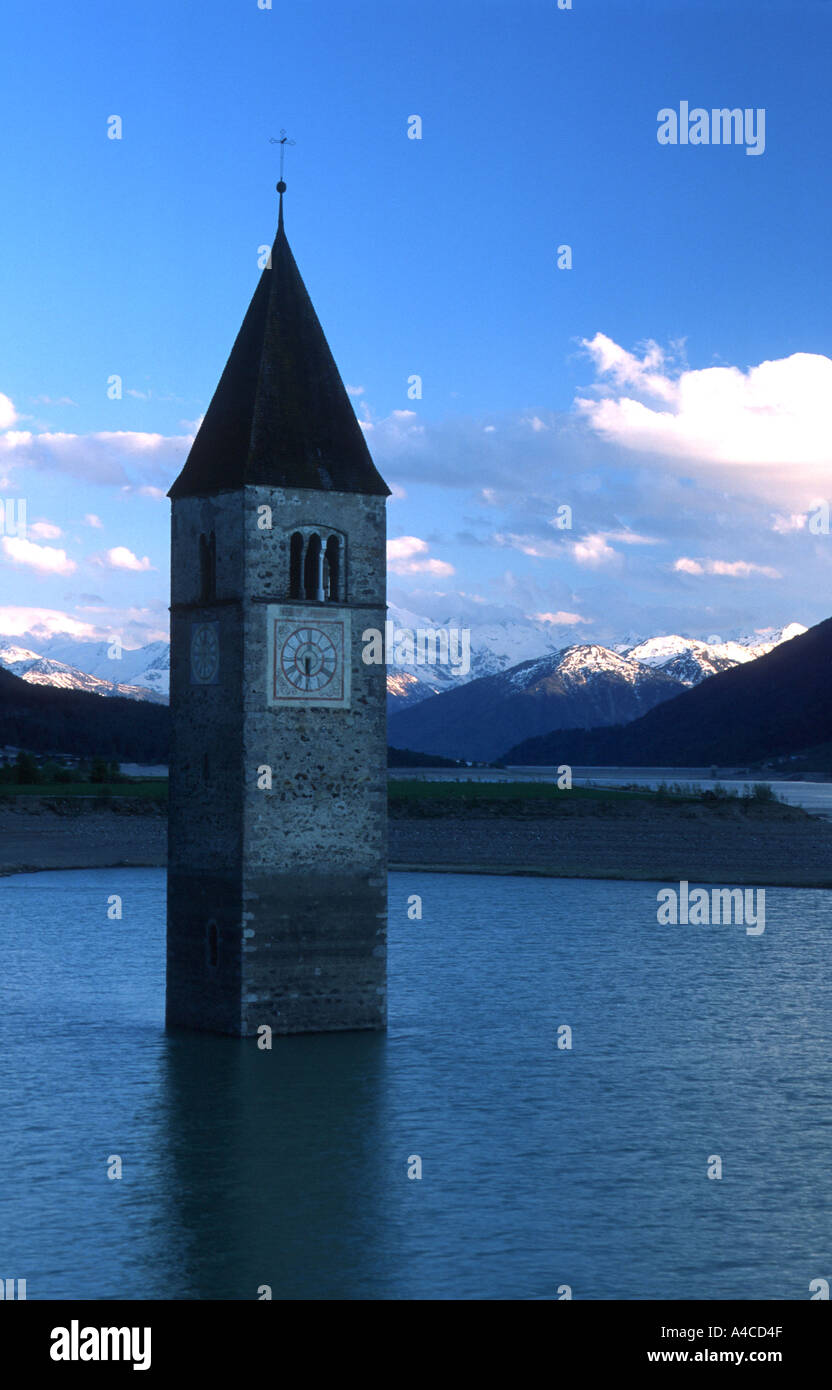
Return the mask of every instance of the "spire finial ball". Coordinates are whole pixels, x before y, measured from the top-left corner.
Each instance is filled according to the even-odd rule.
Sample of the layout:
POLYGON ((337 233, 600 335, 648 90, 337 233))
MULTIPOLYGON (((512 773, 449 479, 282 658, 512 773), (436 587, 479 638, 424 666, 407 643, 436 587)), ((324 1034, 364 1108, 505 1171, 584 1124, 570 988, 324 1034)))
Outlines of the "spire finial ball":
POLYGON ((285 193, 287 187, 286 183, 281 179, 276 186, 277 191, 281 194, 285 193))

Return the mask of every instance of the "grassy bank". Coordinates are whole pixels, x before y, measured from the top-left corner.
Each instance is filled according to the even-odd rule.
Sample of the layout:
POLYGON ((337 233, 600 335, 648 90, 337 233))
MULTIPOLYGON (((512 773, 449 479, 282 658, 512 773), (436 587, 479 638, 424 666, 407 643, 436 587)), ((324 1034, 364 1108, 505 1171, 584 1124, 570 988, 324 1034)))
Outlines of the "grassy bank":
POLYGON ((161 778, 108 783, 76 782, 47 782, 31 784, 0 783, 0 805, 3 799, 35 796, 48 799, 65 798, 89 798, 109 800, 113 798, 132 798, 166 802, 168 794, 168 780, 161 778))
MULTIPOLYGON (((639 787, 610 788, 579 786, 561 790, 555 783, 533 782, 424 780, 414 779, 390 779, 387 792, 391 816, 497 815, 522 817, 531 816, 568 815, 581 810, 603 812, 605 807, 625 812, 628 806, 692 807, 699 806, 716 810, 725 806, 754 807, 782 805, 767 784, 758 784, 743 795, 724 789, 703 791, 693 786, 675 783, 654 789, 639 787)), ((25 783, 0 782, 0 801, 34 796, 49 801, 67 798, 103 801, 132 799, 166 804, 168 793, 167 778, 125 779, 111 782, 74 781, 25 783)))
POLYGON ((530 817, 568 816, 577 813, 626 814, 629 806, 635 813, 652 806, 664 808, 701 808, 716 811, 727 808, 751 809, 770 808, 773 814, 795 809, 785 807, 767 784, 757 784, 744 795, 724 788, 705 790, 689 785, 674 783, 654 789, 637 786, 616 788, 578 786, 560 789, 556 783, 516 782, 455 781, 445 780, 430 782, 419 779, 396 779, 389 782, 388 795, 390 814, 394 817, 436 817, 472 814, 523 818, 530 817))

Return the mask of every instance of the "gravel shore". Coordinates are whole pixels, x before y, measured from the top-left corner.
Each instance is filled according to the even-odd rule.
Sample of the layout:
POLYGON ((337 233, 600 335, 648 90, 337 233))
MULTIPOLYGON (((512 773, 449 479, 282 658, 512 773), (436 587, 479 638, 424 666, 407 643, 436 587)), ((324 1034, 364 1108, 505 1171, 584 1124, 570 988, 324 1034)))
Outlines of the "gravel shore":
MULTIPOLYGON (((546 814, 532 803, 523 803, 512 812, 448 807, 439 815, 435 807, 395 808, 390 821, 389 854, 392 869, 672 881, 682 880, 740 885, 832 887, 832 822, 795 808, 776 805, 664 806, 645 801, 622 804, 570 802, 546 814)), ((164 865, 166 861, 166 819, 164 808, 152 802, 115 797, 111 803, 21 797, 0 807, 0 874, 53 869, 164 865)))
POLYGON ((105 803, 84 798, 44 799, 22 795, 0 806, 0 875, 30 871, 81 868, 162 866, 166 863, 167 819, 164 808, 152 802, 121 798, 105 803))
POLYGON ((473 816, 391 820, 389 843, 391 866, 423 870, 641 880, 671 882, 683 880, 740 886, 806 886, 832 888, 832 822, 798 811, 796 816, 759 816, 739 809, 726 813, 651 806, 643 809, 631 806, 613 813, 495 820, 473 816))

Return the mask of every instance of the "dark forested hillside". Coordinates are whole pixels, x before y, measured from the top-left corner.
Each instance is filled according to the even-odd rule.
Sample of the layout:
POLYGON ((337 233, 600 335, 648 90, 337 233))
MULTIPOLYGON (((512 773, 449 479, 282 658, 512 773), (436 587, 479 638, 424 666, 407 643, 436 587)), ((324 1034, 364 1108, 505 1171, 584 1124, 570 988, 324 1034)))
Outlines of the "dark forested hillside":
POLYGON ((90 757, 98 755, 106 758, 150 764, 166 763, 168 757, 169 711, 166 706, 28 683, 0 668, 0 746, 14 746, 34 752, 90 757))
POLYGON ((830 618, 758 659, 712 677, 628 724, 588 730, 562 729, 517 743, 503 756, 506 763, 537 764, 677 766, 730 765, 787 756, 832 740, 832 622, 830 618))

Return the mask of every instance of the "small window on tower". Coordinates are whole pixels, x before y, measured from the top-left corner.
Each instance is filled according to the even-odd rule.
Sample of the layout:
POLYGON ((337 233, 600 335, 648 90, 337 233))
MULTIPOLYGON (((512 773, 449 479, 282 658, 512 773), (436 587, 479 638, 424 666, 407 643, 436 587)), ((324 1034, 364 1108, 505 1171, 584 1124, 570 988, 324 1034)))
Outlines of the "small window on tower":
POLYGON ((302 598, 303 544, 303 537, 300 532, 296 532, 291 536, 290 547, 290 597, 296 599, 302 598))
POLYGON ((216 598, 216 534, 212 531, 209 535, 201 534, 199 541, 200 575, 200 598, 202 602, 210 602, 216 598))

